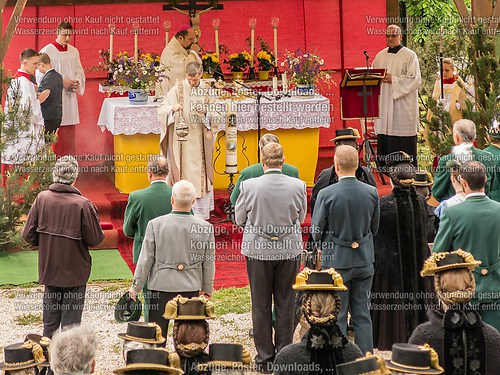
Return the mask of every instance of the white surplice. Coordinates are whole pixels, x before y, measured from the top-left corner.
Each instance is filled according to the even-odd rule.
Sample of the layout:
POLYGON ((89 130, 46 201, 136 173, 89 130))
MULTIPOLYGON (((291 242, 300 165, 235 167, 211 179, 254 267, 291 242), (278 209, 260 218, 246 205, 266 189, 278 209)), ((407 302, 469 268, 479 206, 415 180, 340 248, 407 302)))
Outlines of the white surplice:
MULTIPOLYGON (((80 59, 78 50, 74 47, 68 44, 68 51, 59 51, 53 44, 48 44, 40 50, 40 54, 44 52, 48 54, 51 60, 51 64, 57 72, 59 72, 63 77, 63 79, 76 80, 79 82, 79 89, 73 92, 67 89, 63 89, 62 98, 62 119, 61 126, 68 125, 74 125, 80 123, 78 106, 77 95, 83 95, 85 90, 85 74, 80 59)), ((37 71, 37 81, 39 85, 43 75, 37 71)))
POLYGON ((373 62, 373 67, 387 69, 387 73, 392 74, 392 83, 381 83, 380 106, 380 119, 375 120, 375 132, 379 134, 404 137, 417 135, 419 120, 418 97, 418 89, 421 84, 421 75, 417 55, 411 50, 406 47, 402 47, 396 54, 388 52, 388 47, 378 53, 373 62))

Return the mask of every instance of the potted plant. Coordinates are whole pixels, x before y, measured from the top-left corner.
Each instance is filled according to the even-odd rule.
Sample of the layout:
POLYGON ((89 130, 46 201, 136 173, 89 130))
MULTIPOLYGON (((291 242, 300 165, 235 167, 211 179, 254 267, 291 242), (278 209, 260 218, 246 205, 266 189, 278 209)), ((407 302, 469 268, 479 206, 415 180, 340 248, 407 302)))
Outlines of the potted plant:
POLYGON ((234 53, 230 55, 228 61, 225 61, 229 66, 230 69, 233 74, 233 78, 239 80, 243 79, 243 73, 247 68, 250 64, 251 56, 247 51, 245 51, 238 53, 234 53))
POLYGON ((160 62, 160 56, 155 53, 148 53, 140 54, 137 62, 131 57, 129 57, 127 52, 119 52, 111 63, 113 73, 112 84, 129 88, 129 99, 131 104, 141 104, 147 102, 148 98, 148 92, 153 88, 157 82, 161 82, 162 79, 166 77, 165 73, 166 69, 160 62))
POLYGON ((321 69, 324 63, 324 60, 320 58, 318 54, 304 51, 299 49, 294 52, 286 51, 285 60, 281 64, 290 77, 290 82, 296 86, 298 96, 299 95, 314 95, 315 91, 315 87, 319 79, 324 78, 328 79, 329 75, 325 72, 322 72, 321 69))
POLYGON ((258 73, 259 75, 259 79, 262 80, 267 80, 269 76, 269 72, 272 68, 274 64, 275 58, 271 52, 263 50, 262 50, 257 53, 257 58, 259 69, 258 73))
POLYGON ((207 52, 206 54, 202 55, 203 71, 203 77, 205 78, 209 78, 215 73, 219 71, 220 71, 219 61, 219 57, 217 53, 215 52, 207 52))

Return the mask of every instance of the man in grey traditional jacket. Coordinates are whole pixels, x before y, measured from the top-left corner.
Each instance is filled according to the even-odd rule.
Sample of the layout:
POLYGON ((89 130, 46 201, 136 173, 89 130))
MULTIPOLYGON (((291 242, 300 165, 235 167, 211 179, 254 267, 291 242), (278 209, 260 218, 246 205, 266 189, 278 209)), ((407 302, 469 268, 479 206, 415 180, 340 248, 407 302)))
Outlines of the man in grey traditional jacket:
POLYGON ((295 294, 292 287, 299 269, 302 246, 301 224, 305 219, 307 208, 306 184, 299 179, 284 175, 281 170, 284 162, 282 145, 272 142, 261 148, 261 158, 264 175, 243 181, 240 186, 240 193, 235 206, 235 219, 237 224, 244 227, 242 246, 242 253, 246 258, 251 293, 254 340, 257 353, 255 360, 259 371, 266 372, 271 371, 275 354, 292 342, 294 329, 294 304, 295 294), (273 298, 276 311, 275 343, 272 338, 272 307, 273 298))
POLYGON ((213 285, 215 270, 215 244, 213 226, 209 223, 191 214, 191 209, 195 199, 195 188, 189 181, 182 180, 173 185, 171 198, 172 212, 154 219, 148 223, 134 276, 134 281, 129 291, 131 298, 135 300, 139 291, 143 288, 146 281, 151 292, 149 311, 149 321, 157 323, 161 327, 163 337, 167 337, 168 327, 169 322, 163 316, 167 302, 180 294, 188 298, 200 295, 210 296, 213 291, 213 285))

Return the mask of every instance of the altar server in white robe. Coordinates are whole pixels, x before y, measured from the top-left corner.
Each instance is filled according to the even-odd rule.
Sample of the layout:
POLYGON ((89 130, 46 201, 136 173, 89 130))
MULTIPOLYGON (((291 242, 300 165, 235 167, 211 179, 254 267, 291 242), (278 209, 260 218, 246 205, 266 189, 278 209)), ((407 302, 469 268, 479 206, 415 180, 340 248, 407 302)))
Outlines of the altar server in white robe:
POLYGON ((13 110, 17 111, 18 118, 14 121, 9 120, 9 116, 7 116, 5 126, 7 129, 12 126, 23 127, 15 135, 15 137, 10 138, 4 134, 6 144, 1 156, 2 164, 2 176, 9 168, 4 165, 21 164, 25 162, 34 160, 38 151, 42 149, 44 145, 44 122, 41 110, 41 103, 50 95, 50 90, 45 90, 41 93, 37 93, 35 86, 31 79, 34 74, 38 64, 38 53, 32 49, 27 49, 21 52, 20 57, 21 67, 16 73, 9 86, 5 106, 5 113, 7 114, 13 110), (22 114, 26 111, 30 111, 31 115, 23 120, 22 114))
POLYGON ((173 38, 172 38, 164 49, 161 55, 161 63, 170 68, 167 74, 168 77, 162 81, 161 86, 162 91, 165 95, 176 83, 176 82, 184 79, 186 66, 190 62, 195 62, 203 63, 198 53, 201 49, 197 44, 197 38, 194 29, 188 25, 181 25, 173 38))
POLYGON ((214 99, 210 87, 201 78, 203 70, 202 65, 197 62, 189 62, 185 68, 186 79, 180 81, 168 92, 158 110, 162 130, 160 138, 160 150, 167 157, 169 166, 169 174, 166 181, 170 186, 181 180, 187 180, 193 184, 196 190, 196 201, 193 207, 194 214, 204 219, 208 219, 214 207, 213 192, 213 170, 212 163, 214 140, 214 136, 217 132, 219 120, 209 108, 214 99), (181 115, 190 130, 185 141, 180 142, 176 130, 181 115), (180 90, 182 85, 182 94, 180 90))
MULTIPOLYGON (((71 125, 75 125, 79 123, 79 112, 78 108, 77 95, 83 95, 85 90, 85 74, 80 59, 79 51, 73 46, 68 44, 73 34, 73 28, 71 24, 67 22, 63 22, 58 25, 56 40, 41 49, 39 53, 47 53, 55 70, 63 76, 63 84, 64 88, 62 96, 62 119, 61 126, 71 125)), ((39 83, 43 75, 37 72, 37 82, 39 83)))
POLYGON ((378 136, 378 156, 384 165, 384 156, 396 151, 403 151, 412 156, 414 165, 417 165, 417 134, 419 123, 418 96, 418 89, 421 84, 421 75, 417 55, 410 49, 401 45, 402 36, 400 27, 395 25, 388 25, 386 33, 386 38, 388 47, 378 53, 373 62, 373 67, 386 69, 387 73, 381 84, 380 105, 380 118, 375 121, 375 131, 378 136))

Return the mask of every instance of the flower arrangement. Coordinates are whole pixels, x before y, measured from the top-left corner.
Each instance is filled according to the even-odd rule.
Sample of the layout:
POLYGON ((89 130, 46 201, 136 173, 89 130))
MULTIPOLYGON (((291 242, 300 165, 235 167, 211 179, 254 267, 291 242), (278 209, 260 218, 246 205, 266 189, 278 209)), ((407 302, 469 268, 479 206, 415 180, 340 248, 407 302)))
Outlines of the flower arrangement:
POLYGON ((233 72, 242 72, 246 70, 246 69, 250 64, 251 59, 252 59, 250 54, 246 51, 245 51, 238 53, 234 53, 230 55, 228 61, 223 61, 228 64, 229 64, 230 70, 233 72))
POLYGON ((167 69, 160 62, 160 56, 155 53, 140 53, 137 62, 135 62, 133 57, 129 57, 128 52, 119 52, 109 66, 113 72, 112 84, 120 86, 124 86, 133 89, 141 89, 147 91, 158 82, 160 82, 166 77, 165 73, 167 69))
POLYGON ((263 50, 262 50, 257 53, 257 59, 259 67, 259 70, 264 71, 268 71, 272 69, 274 64, 275 59, 274 55, 270 52, 263 50))
POLYGON ((330 75, 326 72, 320 71, 325 61, 315 53, 307 52, 297 49, 296 52, 287 51, 285 55, 285 60, 281 64, 292 79, 290 79, 294 84, 305 85, 314 85, 321 79, 330 79, 330 75))
POLYGON ((211 75, 216 71, 220 71, 219 62, 219 57, 217 53, 213 52, 207 52, 206 54, 202 55, 203 71, 211 75))

